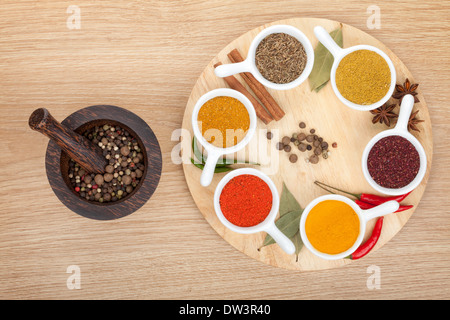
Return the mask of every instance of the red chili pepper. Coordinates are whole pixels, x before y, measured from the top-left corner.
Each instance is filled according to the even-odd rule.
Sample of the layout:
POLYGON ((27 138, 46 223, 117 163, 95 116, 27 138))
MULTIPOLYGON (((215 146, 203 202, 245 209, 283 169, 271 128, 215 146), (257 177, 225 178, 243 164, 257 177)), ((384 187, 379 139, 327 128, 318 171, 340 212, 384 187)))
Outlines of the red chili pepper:
POLYGON ((379 217, 375 225, 371 235, 369 239, 347 258, 354 260, 360 259, 366 255, 371 251, 378 241, 379 237, 380 237, 383 224, 384 217, 379 217))
POLYGON ((318 181, 313 182, 320 187, 330 192, 332 192, 324 187, 324 186, 353 196, 359 200, 367 203, 375 205, 379 205, 388 201, 393 200, 394 200, 400 203, 402 201, 409 195, 412 191, 406 194, 397 196, 385 197, 369 194, 364 193, 358 194, 351 193, 334 187, 330 186, 318 181))
POLYGON ((413 208, 413 205, 400 205, 399 209, 395 212, 400 212, 413 208))
MULTIPOLYGON (((377 206, 366 202, 361 201, 357 199, 355 202, 361 209, 365 210, 370 209, 377 206)), ((401 212, 412 208, 414 206, 412 205, 400 205, 399 209, 396 211, 394 212, 401 212)))
POLYGON ((378 205, 391 200, 394 200, 400 203, 402 201, 413 191, 411 191, 407 193, 402 195, 396 196, 387 197, 383 197, 375 195, 365 194, 361 194, 359 200, 366 202, 371 204, 378 205))
POLYGON ((370 209, 376 206, 359 200, 357 199, 356 198, 355 202, 361 209, 365 210, 370 209))

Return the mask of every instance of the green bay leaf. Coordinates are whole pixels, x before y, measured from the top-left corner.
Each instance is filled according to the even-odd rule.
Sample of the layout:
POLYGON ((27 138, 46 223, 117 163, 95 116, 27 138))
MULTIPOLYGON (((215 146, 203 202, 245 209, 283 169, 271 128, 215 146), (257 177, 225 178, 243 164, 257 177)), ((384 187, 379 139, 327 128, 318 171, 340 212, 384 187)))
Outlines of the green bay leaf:
MULTIPOLYGON (((297 211, 292 211, 285 214, 276 221, 275 224, 280 231, 287 237, 290 238, 294 236, 299 230, 299 226, 301 215, 304 210, 295 210, 297 211)), ((263 243, 263 247, 269 245, 273 244, 276 242, 268 233, 263 243)))
POLYGON ((293 211, 302 211, 301 207, 293 195, 288 189, 285 184, 284 182, 283 184, 283 188, 282 193, 280 199, 280 206, 279 210, 280 216, 281 217, 286 214, 293 211))
POLYGON ((318 92, 329 82, 327 81, 315 89, 313 90, 317 92, 318 92))
MULTIPOLYGON (((315 56, 313 68, 309 77, 309 81, 311 90, 316 90, 316 92, 323 88, 330 78, 330 74, 332 66, 334 59, 333 55, 319 42, 317 46, 314 51, 315 56)), ((337 44, 342 48, 343 47, 343 43, 342 24, 339 28, 330 32, 330 35, 337 44)))
POLYGON ((295 246, 296 262, 298 262, 298 257, 299 253, 301 250, 303 246, 303 243, 301 238, 300 231, 298 231, 291 239, 295 246))
MULTIPOLYGON (((296 248, 297 260, 298 258, 298 253, 303 245, 299 233, 299 225, 301 217, 303 210, 300 205, 284 183, 282 193, 280 199, 280 207, 279 211, 280 217, 275 223, 278 229, 293 242, 296 248), (298 239, 296 236, 298 233, 298 239)), ((276 242, 268 233, 264 240, 262 247, 273 244, 276 242)))

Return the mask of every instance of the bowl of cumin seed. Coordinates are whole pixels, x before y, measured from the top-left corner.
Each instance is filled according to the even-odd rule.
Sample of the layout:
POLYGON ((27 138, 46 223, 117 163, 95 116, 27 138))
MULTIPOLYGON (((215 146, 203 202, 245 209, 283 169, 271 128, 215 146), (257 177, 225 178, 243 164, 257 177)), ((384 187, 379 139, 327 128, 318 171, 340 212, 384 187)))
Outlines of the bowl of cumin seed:
POLYGON ((312 70, 314 62, 314 51, 310 41, 301 30, 289 25, 274 25, 263 30, 254 38, 250 46, 247 57, 243 62, 230 64, 225 64, 215 68, 215 74, 219 77, 226 77, 237 73, 248 72, 252 73, 259 82, 265 86, 277 90, 287 90, 297 87, 307 79, 312 70))

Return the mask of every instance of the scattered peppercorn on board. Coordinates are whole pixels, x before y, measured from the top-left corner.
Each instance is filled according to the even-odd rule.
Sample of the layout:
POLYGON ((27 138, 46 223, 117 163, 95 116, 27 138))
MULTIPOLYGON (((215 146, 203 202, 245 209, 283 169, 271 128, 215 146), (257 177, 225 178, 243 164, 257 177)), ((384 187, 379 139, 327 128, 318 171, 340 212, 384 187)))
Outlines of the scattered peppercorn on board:
MULTIPOLYGON (((265 124, 259 119, 256 133, 244 152, 237 153, 236 158, 258 162, 259 166, 244 164, 233 165, 234 169, 245 166, 257 168, 269 175, 276 185, 280 195, 284 182, 303 209, 316 197, 327 193, 313 182, 317 180, 356 193, 376 193, 365 180, 362 172, 361 161, 364 148, 371 138, 381 131, 389 129, 385 124, 372 123, 373 115, 368 111, 359 111, 347 108, 335 95, 329 82, 319 92, 312 91, 309 82, 305 81, 297 88, 285 91, 268 90, 285 113, 282 119, 265 124), (287 152, 283 150, 279 151, 276 145, 284 137, 303 132, 308 134, 311 129, 316 130, 331 146, 327 158, 320 156, 319 163, 311 163, 308 158, 309 153, 293 148, 287 152), (295 163, 290 160, 292 153, 297 156, 295 163), (299 128, 299 122, 305 122, 306 128, 299 128), (267 131, 273 132, 267 136, 267 131)), ((363 44, 375 46, 387 54, 394 63, 397 74, 397 84, 403 84, 407 78, 413 82, 413 77, 405 65, 389 48, 369 34, 354 27, 330 20, 311 18, 295 18, 273 22, 250 31, 230 43, 208 64, 194 86, 186 106, 182 127, 191 134, 183 137, 182 145, 183 167, 187 183, 193 198, 201 213, 215 231, 226 241, 245 254, 266 264, 287 269, 305 271, 335 268, 351 263, 349 259, 327 261, 315 256, 303 247, 298 255, 288 255, 276 244, 260 248, 266 236, 264 232, 246 235, 234 233, 221 224, 214 211, 213 198, 216 186, 226 173, 215 173, 212 183, 207 188, 200 185, 201 170, 191 163, 193 133, 191 123, 192 111, 197 100, 209 90, 228 87, 227 81, 214 75, 214 65, 218 63, 231 63, 227 55, 234 49, 239 49, 245 59, 252 39, 264 28, 277 24, 287 24, 298 28, 308 37, 315 49, 318 43, 313 31, 315 26, 322 26, 329 32, 338 28, 342 24, 343 48, 363 44)), ((427 158, 427 171, 421 183, 401 204, 414 205, 412 209, 387 215, 384 220, 384 224, 380 239, 372 252, 383 246, 404 226, 418 205, 426 187, 432 160, 433 147, 431 123, 427 106, 419 86, 416 91, 419 102, 415 103, 413 112, 420 110, 419 117, 425 121, 416 125, 420 132, 414 131, 410 132, 423 144, 427 158)), ((365 240, 369 237, 375 224, 375 219, 367 224, 365 240)), ((234 76, 253 94, 240 75, 234 76)), ((392 99, 388 101, 398 104, 398 100, 392 99)))

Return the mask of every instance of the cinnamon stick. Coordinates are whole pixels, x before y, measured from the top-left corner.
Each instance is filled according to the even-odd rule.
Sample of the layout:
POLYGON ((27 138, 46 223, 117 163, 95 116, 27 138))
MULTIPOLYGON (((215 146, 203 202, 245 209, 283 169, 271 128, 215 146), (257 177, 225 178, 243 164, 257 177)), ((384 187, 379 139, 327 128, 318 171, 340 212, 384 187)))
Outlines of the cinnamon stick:
MULTIPOLYGON (((270 94, 262 84, 249 72, 246 72, 241 74, 242 77, 245 81, 269 112, 276 121, 280 120, 285 114, 285 113, 270 94)), ((233 49, 228 55, 229 59, 234 63, 245 61, 237 49, 233 49)))
MULTIPOLYGON (((272 117, 264 108, 248 91, 234 76, 229 76, 224 78, 224 79, 231 88, 240 92, 243 94, 250 100, 254 107, 257 117, 261 120, 266 124, 270 123, 273 119, 272 117)), ((219 62, 214 65, 214 69, 215 68, 223 63, 219 62)))

